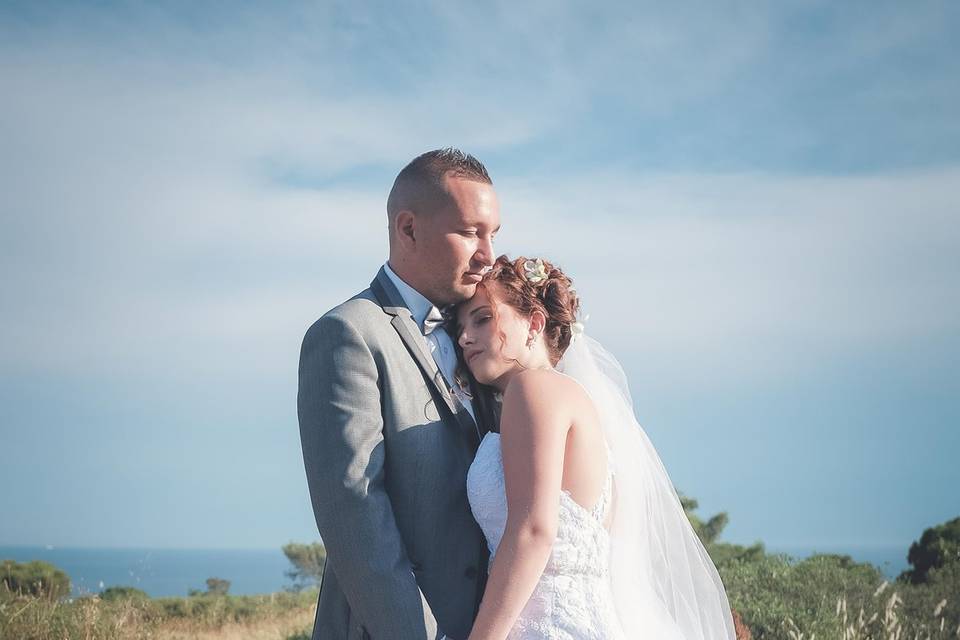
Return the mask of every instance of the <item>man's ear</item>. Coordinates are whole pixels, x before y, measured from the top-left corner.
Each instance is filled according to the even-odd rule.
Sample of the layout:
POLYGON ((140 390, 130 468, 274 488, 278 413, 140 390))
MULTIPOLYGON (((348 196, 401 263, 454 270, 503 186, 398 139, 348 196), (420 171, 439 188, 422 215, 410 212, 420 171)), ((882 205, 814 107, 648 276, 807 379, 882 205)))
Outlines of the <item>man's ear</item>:
POLYGON ((394 228, 393 230, 401 245, 408 249, 413 249, 416 245, 417 236, 416 235, 416 216, 412 211, 406 210, 401 210, 395 217, 393 224, 394 228))

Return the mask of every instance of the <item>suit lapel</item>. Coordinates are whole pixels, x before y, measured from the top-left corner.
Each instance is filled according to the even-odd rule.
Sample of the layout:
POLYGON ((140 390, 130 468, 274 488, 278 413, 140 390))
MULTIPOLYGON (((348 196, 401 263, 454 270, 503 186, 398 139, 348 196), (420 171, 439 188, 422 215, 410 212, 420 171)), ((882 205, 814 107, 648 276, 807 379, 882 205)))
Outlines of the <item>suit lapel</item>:
POLYGON ((470 375, 470 387, 474 412, 477 417, 477 421, 480 428, 478 432, 481 438, 488 432, 493 430, 499 433, 499 418, 501 407, 500 402, 495 399, 493 395, 493 389, 479 383, 470 375))
POLYGON ((414 321, 410 312, 396 288, 382 267, 371 285, 371 289, 386 313, 392 316, 391 324, 427 378, 432 384, 458 422, 471 433, 476 433, 480 438, 480 430, 468 411, 448 386, 446 381, 429 350, 426 339, 414 321))

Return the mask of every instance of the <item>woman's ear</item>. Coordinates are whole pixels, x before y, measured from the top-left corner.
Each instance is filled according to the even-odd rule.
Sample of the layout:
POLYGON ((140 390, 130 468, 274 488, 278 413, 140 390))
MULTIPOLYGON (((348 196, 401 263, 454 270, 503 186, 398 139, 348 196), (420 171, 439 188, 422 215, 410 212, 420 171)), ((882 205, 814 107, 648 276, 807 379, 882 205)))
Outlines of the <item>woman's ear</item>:
POLYGON ((537 334, 540 334, 544 331, 546 323, 546 316, 539 310, 534 310, 530 317, 530 329, 531 337, 537 334))

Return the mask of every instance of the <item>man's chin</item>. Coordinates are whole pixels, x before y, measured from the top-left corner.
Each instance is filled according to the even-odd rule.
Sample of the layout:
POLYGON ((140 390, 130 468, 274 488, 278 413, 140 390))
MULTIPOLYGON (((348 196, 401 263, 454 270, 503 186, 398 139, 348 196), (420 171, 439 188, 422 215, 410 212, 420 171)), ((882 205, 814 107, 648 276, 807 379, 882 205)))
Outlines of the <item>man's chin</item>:
POLYGON ((475 295, 477 286, 476 284, 459 284, 451 292, 451 296, 452 300, 447 304, 458 304, 466 301, 470 299, 475 295))

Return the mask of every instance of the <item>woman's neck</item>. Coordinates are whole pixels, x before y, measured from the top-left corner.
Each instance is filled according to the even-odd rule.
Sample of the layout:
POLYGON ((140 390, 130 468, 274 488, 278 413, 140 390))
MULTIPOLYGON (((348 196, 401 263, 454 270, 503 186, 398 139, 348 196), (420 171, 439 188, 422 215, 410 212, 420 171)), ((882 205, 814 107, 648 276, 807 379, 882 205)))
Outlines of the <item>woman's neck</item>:
POLYGON ((545 347, 541 344, 535 345, 534 349, 529 351, 527 356, 516 360, 514 365, 499 378, 490 384, 503 394, 513 377, 522 372, 527 370, 538 369, 552 369, 553 367, 545 347))

